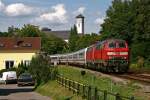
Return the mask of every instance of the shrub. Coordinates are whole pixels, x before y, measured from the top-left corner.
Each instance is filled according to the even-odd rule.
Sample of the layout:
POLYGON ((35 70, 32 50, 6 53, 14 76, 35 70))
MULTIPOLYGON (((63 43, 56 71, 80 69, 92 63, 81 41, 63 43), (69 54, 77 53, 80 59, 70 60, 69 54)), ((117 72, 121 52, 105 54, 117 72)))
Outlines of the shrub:
POLYGON ((33 77, 36 81, 37 82, 37 86, 41 83, 43 83, 47 82, 50 78, 50 67, 48 63, 48 59, 47 61, 42 55, 38 55, 38 56, 32 58, 30 65, 28 68, 29 72, 31 73, 33 77))
POLYGON ((138 55, 138 59, 137 64, 139 68, 143 68, 144 66, 144 58, 139 56, 138 55))
POLYGON ((17 76, 18 76, 23 73, 27 71, 28 71, 28 69, 26 65, 25 64, 24 65, 22 61, 20 64, 19 62, 16 72, 17 70, 17 76))

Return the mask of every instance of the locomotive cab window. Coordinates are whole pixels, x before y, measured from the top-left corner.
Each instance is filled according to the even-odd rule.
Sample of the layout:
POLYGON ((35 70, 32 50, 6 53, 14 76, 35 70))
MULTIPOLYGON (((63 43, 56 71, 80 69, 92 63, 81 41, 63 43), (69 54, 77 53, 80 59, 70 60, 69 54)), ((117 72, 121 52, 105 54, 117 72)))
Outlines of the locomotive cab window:
POLYGON ((100 50, 102 46, 100 42, 99 44, 96 45, 96 49, 98 50, 99 48, 100 50))
POLYGON ((87 50, 87 52, 91 52, 92 51, 92 47, 89 47, 87 50))
POLYGON ((119 48, 126 48, 125 42, 119 42, 118 44, 119 48))
POLYGON ((108 44, 109 48, 116 48, 116 43, 115 42, 111 42, 108 44))

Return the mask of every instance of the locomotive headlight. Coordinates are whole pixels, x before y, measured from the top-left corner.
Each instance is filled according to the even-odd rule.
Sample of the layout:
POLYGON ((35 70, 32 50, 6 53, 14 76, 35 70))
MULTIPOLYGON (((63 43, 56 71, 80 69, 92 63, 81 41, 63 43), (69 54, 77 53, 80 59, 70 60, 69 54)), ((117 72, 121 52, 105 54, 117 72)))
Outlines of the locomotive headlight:
POLYGON ((128 55, 128 52, 120 52, 120 55, 128 55))
POLYGON ((107 55, 115 55, 115 52, 107 52, 107 55))

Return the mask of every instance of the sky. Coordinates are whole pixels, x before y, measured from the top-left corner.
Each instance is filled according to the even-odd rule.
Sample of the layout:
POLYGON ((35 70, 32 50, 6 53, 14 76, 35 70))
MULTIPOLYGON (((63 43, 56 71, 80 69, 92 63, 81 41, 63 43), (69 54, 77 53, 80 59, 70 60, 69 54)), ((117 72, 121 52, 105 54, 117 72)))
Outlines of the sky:
POLYGON ((31 24, 39 26, 40 28, 45 27, 47 27, 53 30, 70 30, 70 29, 75 23, 75 17, 80 14, 82 14, 85 18, 85 32, 88 33, 93 33, 91 32, 98 33, 100 30, 100 23, 101 25, 104 21, 105 16, 106 18, 106 11, 111 4, 112 0, 0 0, 0 31, 7 31, 8 27, 13 25, 15 27, 19 27, 19 28, 23 27, 24 24, 31 24))

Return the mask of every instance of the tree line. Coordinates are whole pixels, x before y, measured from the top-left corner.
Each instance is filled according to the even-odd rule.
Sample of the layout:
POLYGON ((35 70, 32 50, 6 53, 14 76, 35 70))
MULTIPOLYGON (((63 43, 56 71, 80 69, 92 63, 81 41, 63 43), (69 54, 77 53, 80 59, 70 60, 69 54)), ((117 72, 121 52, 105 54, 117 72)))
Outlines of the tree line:
POLYGON ((101 32, 101 39, 113 38, 117 38, 126 40, 128 42, 131 52, 131 61, 134 63, 143 61, 143 63, 148 64, 145 66, 149 66, 150 64, 150 50, 149 45, 150 47, 150 0, 114 0, 113 2, 112 0, 112 5, 110 6, 106 12, 106 17, 103 24, 101 26, 102 28, 100 32, 101 32))

